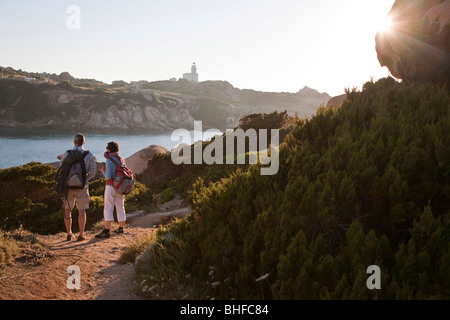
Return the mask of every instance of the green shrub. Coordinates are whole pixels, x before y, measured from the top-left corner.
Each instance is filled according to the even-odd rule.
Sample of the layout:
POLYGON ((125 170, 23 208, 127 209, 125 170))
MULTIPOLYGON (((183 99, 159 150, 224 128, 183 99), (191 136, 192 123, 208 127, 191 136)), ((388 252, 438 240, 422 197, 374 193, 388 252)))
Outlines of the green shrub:
POLYGON ((125 206, 126 212, 129 212, 141 210, 148 212, 150 212, 154 210, 156 206, 153 196, 152 191, 147 186, 137 181, 135 183, 135 188, 133 192, 125 197, 125 206))
POLYGON ((173 269, 174 260, 179 273, 171 276, 181 279, 189 272, 191 281, 178 282, 192 287, 198 298, 251 299, 449 299, 450 295, 449 269, 450 209, 450 93, 447 87, 433 84, 414 84, 398 83, 391 78, 365 83, 362 91, 347 91, 347 98, 339 109, 322 110, 310 119, 299 120, 280 146, 280 170, 276 176, 261 176, 257 166, 253 164, 248 171, 238 170, 227 178, 207 182, 199 177, 189 193, 194 213, 189 218, 170 225, 166 231, 159 233, 153 249, 162 259, 151 259, 152 270, 173 269), (370 265, 378 265, 382 273, 381 290, 368 290, 366 268, 370 265), (166 242, 167 234, 171 234, 171 242, 166 242))
POLYGON ((54 177, 56 173, 56 169, 49 165, 44 165, 40 163, 32 162, 23 166, 0 170, 0 182, 2 187, 2 191, 0 197, 0 229, 11 230, 24 226, 23 228, 32 232, 41 233, 50 233, 55 231, 64 227, 64 223, 62 219, 55 220, 56 217, 62 217, 62 204, 57 199, 56 193, 54 190, 54 177))
POLYGON ((164 203, 173 199, 174 197, 174 190, 173 192, 172 188, 166 188, 161 194, 161 203, 164 203))
MULTIPOLYGON (((13 230, 21 226, 25 229, 35 233, 44 234, 50 234, 65 231, 64 218, 64 209, 54 189, 56 170, 53 166, 32 162, 26 165, 0 170, 0 183, 1 188, 0 199, 0 229, 13 230)), ((90 206, 87 212, 87 218, 86 229, 90 228, 98 222, 103 220, 103 200, 106 180, 102 178, 91 182, 89 186, 90 200, 90 206)), ((135 191, 125 197, 125 208, 127 212, 138 210, 152 211, 154 207, 153 196, 149 188, 137 181, 135 191)), ((72 212, 73 221, 77 221, 78 213, 76 205, 72 212)), ((78 224, 72 223, 74 233, 78 231, 78 224)))

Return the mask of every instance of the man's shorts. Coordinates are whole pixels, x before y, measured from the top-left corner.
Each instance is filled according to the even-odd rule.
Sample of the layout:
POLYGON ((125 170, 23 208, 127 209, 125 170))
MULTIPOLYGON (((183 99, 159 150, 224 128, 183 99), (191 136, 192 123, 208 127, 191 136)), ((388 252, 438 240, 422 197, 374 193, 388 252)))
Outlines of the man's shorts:
POLYGON ((64 205, 65 209, 73 209, 76 203, 78 209, 81 210, 89 209, 90 195, 89 197, 88 185, 83 189, 69 189, 67 201, 64 201, 64 205))

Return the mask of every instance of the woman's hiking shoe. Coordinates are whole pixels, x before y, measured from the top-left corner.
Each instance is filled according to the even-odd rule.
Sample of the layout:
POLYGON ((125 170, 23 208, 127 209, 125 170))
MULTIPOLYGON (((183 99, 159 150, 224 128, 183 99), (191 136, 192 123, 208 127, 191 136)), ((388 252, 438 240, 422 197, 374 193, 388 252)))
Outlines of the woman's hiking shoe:
POLYGON ((77 239, 77 241, 83 241, 87 239, 86 236, 82 235, 79 235, 77 239))
POLYGON ((120 227, 114 231, 116 234, 123 234, 124 232, 124 228, 122 227, 120 227))
POLYGON ((95 236, 95 238, 110 238, 110 234, 109 230, 105 229, 104 230, 95 236))
POLYGON ((68 234, 66 239, 68 240, 66 241, 70 241, 75 240, 75 236, 72 234, 68 234))

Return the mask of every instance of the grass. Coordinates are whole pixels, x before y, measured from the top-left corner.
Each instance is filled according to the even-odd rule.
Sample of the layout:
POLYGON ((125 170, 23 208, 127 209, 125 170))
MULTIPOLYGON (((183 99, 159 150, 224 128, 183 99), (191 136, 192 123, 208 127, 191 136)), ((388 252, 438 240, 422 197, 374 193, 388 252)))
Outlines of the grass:
POLYGON ((161 204, 165 203, 173 199, 175 195, 173 189, 169 187, 170 188, 165 189, 161 194, 161 204))
POLYGON ((4 275, 6 267, 15 261, 30 262, 39 265, 45 263, 46 259, 50 256, 48 247, 46 246, 37 239, 36 235, 21 228, 11 231, 6 231, 0 230, 0 277, 4 275))
POLYGON ((124 250, 119 259, 118 262, 123 264, 128 263, 134 263, 137 257, 139 256, 155 241, 156 237, 156 232, 152 232, 148 234, 135 240, 131 245, 124 250))
MULTIPOLYGON (((163 300, 182 300, 186 299, 193 300, 199 299, 200 295, 196 292, 198 286, 194 286, 190 271, 183 268, 182 261, 177 258, 185 248, 180 246, 178 241, 166 226, 162 226, 150 237, 145 245, 139 248, 140 255, 135 260, 135 271, 134 278, 139 285, 136 289, 138 294, 150 299, 163 300)), ((182 220, 176 219, 173 224, 182 220)))

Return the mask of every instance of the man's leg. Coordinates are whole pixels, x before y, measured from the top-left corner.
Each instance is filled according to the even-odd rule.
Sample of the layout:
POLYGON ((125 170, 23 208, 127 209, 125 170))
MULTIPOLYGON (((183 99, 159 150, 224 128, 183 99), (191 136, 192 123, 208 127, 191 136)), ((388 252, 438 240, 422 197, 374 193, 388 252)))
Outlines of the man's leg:
POLYGON ((72 223, 71 210, 66 208, 64 214, 64 220, 66 229, 68 236, 71 236, 72 234, 72 223))
POLYGON ((86 210, 84 209, 80 209, 78 210, 79 216, 78 215, 79 233, 79 237, 84 236, 84 232, 86 223, 86 210))
POLYGON ((69 189, 67 197, 64 202, 64 221, 67 233, 67 240, 71 240, 75 238, 74 237, 72 233, 72 208, 74 208, 75 202, 75 197, 73 194, 72 190, 69 189))
POLYGON ((78 214, 79 235, 78 240, 80 241, 85 240, 84 236, 84 232, 86 223, 86 210, 89 209, 89 205, 90 199, 89 195, 88 186, 87 185, 84 189, 77 191, 77 197, 76 202, 77 200, 78 214))

